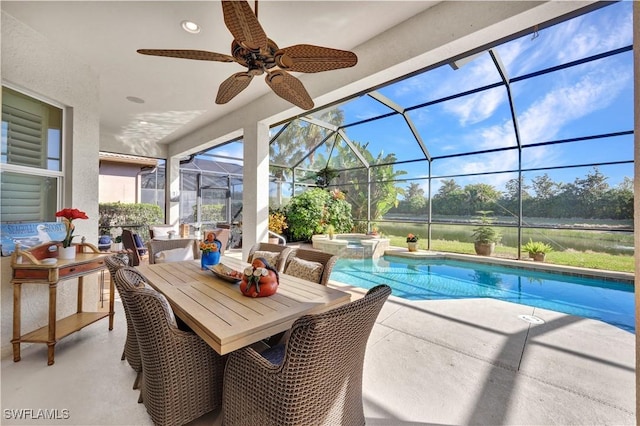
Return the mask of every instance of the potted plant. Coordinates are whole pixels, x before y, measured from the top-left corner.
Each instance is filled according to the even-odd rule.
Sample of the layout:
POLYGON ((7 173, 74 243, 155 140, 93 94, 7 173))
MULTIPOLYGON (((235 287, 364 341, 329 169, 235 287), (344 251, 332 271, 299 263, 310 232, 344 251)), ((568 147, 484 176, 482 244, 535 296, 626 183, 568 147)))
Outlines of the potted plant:
POLYGON ((547 253, 553 251, 553 247, 546 243, 537 241, 533 241, 530 237, 529 242, 528 242, 522 246, 522 250, 528 252, 530 258, 533 258, 533 261, 544 262, 547 253))
POLYGON ((65 237, 62 241, 62 247, 58 252, 58 257, 62 259, 75 259, 77 251, 76 247, 72 245, 72 241, 75 236, 73 234, 75 230, 75 226, 72 222, 76 219, 89 219, 85 212, 71 208, 65 208, 55 213, 55 217, 61 217, 65 225, 66 231, 65 237))
POLYGON ((493 223, 491 219, 488 215, 492 211, 479 211, 480 217, 480 225, 473 229, 472 235, 474 240, 474 247, 476 254, 486 256, 492 256, 496 244, 501 240, 501 236, 497 230, 490 225, 493 223))
MULTIPOLYGON (((269 220, 268 227, 269 231, 279 235, 283 234, 284 230, 288 228, 285 215, 280 212, 273 212, 269 214, 269 220)), ((270 235, 269 238, 269 243, 278 244, 278 238, 270 235)))
POLYGON ((406 240, 409 252, 416 252, 417 250, 417 245, 419 238, 417 235, 410 233, 406 236, 406 240))
POLYGON ((118 252, 122 250, 122 227, 111 228, 111 236, 112 240, 111 247, 111 251, 113 251, 118 252))

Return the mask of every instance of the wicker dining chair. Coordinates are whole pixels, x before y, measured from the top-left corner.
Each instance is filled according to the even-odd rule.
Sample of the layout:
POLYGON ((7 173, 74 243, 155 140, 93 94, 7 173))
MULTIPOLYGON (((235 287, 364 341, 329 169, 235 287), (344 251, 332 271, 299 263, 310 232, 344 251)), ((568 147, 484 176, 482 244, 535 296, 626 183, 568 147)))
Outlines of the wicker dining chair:
MULTIPOLYGON (((128 266, 129 262, 129 256, 123 253, 124 254, 117 254, 109 256, 105 260, 106 265, 109 272, 111 282, 115 283, 115 274, 120 268, 128 266)), ((127 341, 125 341, 125 346, 122 353, 121 360, 126 360, 126 351, 127 341)), ((129 320, 127 311, 125 309, 125 314, 127 322, 127 326, 129 327, 129 320)))
MULTIPOLYGON (((312 262, 317 262, 323 265, 322 273, 317 281, 318 283, 326 286, 327 285, 333 268, 339 257, 335 255, 312 249, 295 249, 289 256, 286 264, 284 268, 284 273, 287 273, 287 270, 294 258, 298 258, 304 260, 312 262)), ((310 279, 304 276, 300 276, 300 278, 310 279)))
MULTIPOLYGON (((126 359, 129 364, 137 374, 134 382, 133 389, 139 389, 142 372, 142 362, 135 329, 133 323, 129 309, 129 303, 127 303, 131 290, 139 288, 144 288, 147 280, 140 272, 133 268, 124 265, 116 267, 113 277, 116 288, 123 303, 127 325, 127 334, 124 349, 123 359, 126 359), (122 274, 117 273, 123 270, 127 272, 122 274)), ((112 265, 117 262, 112 255, 106 259, 107 266, 111 272, 112 265)))
POLYGON ((362 379, 364 359, 367 341, 380 311, 391 292, 390 286, 380 285, 370 290, 363 298, 323 313, 303 316, 295 321, 285 344, 276 346, 260 354, 250 347, 241 349, 230 354, 225 369, 223 393, 223 424, 230 426, 252 425, 271 426, 306 425, 365 425, 362 401, 362 379))
MULTIPOLYGON (((276 253, 278 256, 277 260, 273 266, 277 269, 279 273, 283 273, 285 265, 289 257, 292 252, 292 248, 282 245, 266 243, 260 242, 251 247, 247 258, 247 262, 250 263, 253 261, 255 253, 260 251, 267 252, 276 253)), ((265 259, 268 261, 271 259, 265 259)))
MULTIPOLYGON (((222 383, 225 358, 217 354, 207 343, 194 333, 181 330, 177 327, 173 313, 165 297, 151 288, 133 289, 128 297, 129 308, 138 340, 143 366, 142 400, 155 425, 183 425, 219 407, 222 399, 222 383)), ((116 275, 123 275, 130 272, 122 268, 116 275)))

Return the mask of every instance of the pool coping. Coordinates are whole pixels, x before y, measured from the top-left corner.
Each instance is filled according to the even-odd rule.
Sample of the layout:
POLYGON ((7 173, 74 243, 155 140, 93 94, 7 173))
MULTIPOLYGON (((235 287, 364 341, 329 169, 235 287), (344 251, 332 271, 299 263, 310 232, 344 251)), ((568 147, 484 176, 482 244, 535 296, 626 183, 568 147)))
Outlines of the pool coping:
POLYGON ((484 256, 421 250, 414 252, 410 252, 405 248, 391 248, 384 252, 384 256, 389 256, 413 259, 440 259, 463 260, 477 263, 490 264, 494 264, 522 269, 545 271, 550 271, 567 275, 591 278, 595 278, 610 281, 620 281, 631 285, 635 284, 635 274, 623 272, 604 270, 600 270, 562 265, 557 265, 544 262, 535 262, 527 260, 508 259, 490 256, 484 256))

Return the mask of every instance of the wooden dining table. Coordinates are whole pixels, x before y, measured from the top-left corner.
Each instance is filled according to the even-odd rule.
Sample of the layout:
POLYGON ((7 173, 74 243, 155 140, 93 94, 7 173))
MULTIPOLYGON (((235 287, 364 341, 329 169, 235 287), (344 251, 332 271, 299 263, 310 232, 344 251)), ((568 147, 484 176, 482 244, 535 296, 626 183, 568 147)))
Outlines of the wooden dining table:
MULTIPOLYGON (((211 271, 202 270, 198 261, 184 261, 137 266, 138 270, 147 278, 150 285, 166 296, 176 315, 182 320, 217 352, 222 355, 252 344, 289 329, 295 320, 305 314, 322 312, 350 301, 350 294, 339 290, 281 273, 277 293, 268 297, 254 298, 245 296, 240 292, 239 283, 231 283, 220 278, 211 271)), ((221 263, 238 271, 243 271, 248 264, 238 259, 222 255, 221 263)))

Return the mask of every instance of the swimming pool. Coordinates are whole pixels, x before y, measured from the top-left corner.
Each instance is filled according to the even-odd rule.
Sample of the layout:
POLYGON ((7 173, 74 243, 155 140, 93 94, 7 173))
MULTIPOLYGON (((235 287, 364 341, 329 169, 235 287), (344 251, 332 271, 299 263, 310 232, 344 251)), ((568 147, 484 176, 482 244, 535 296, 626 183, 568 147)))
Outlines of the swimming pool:
POLYGON ((393 290, 393 295, 410 300, 477 298, 491 298, 541 308, 603 321, 635 334, 635 318, 633 284, 541 271, 440 258, 418 259, 385 256, 379 259, 339 259, 330 275, 332 280, 368 289, 380 284, 388 284, 393 290))

